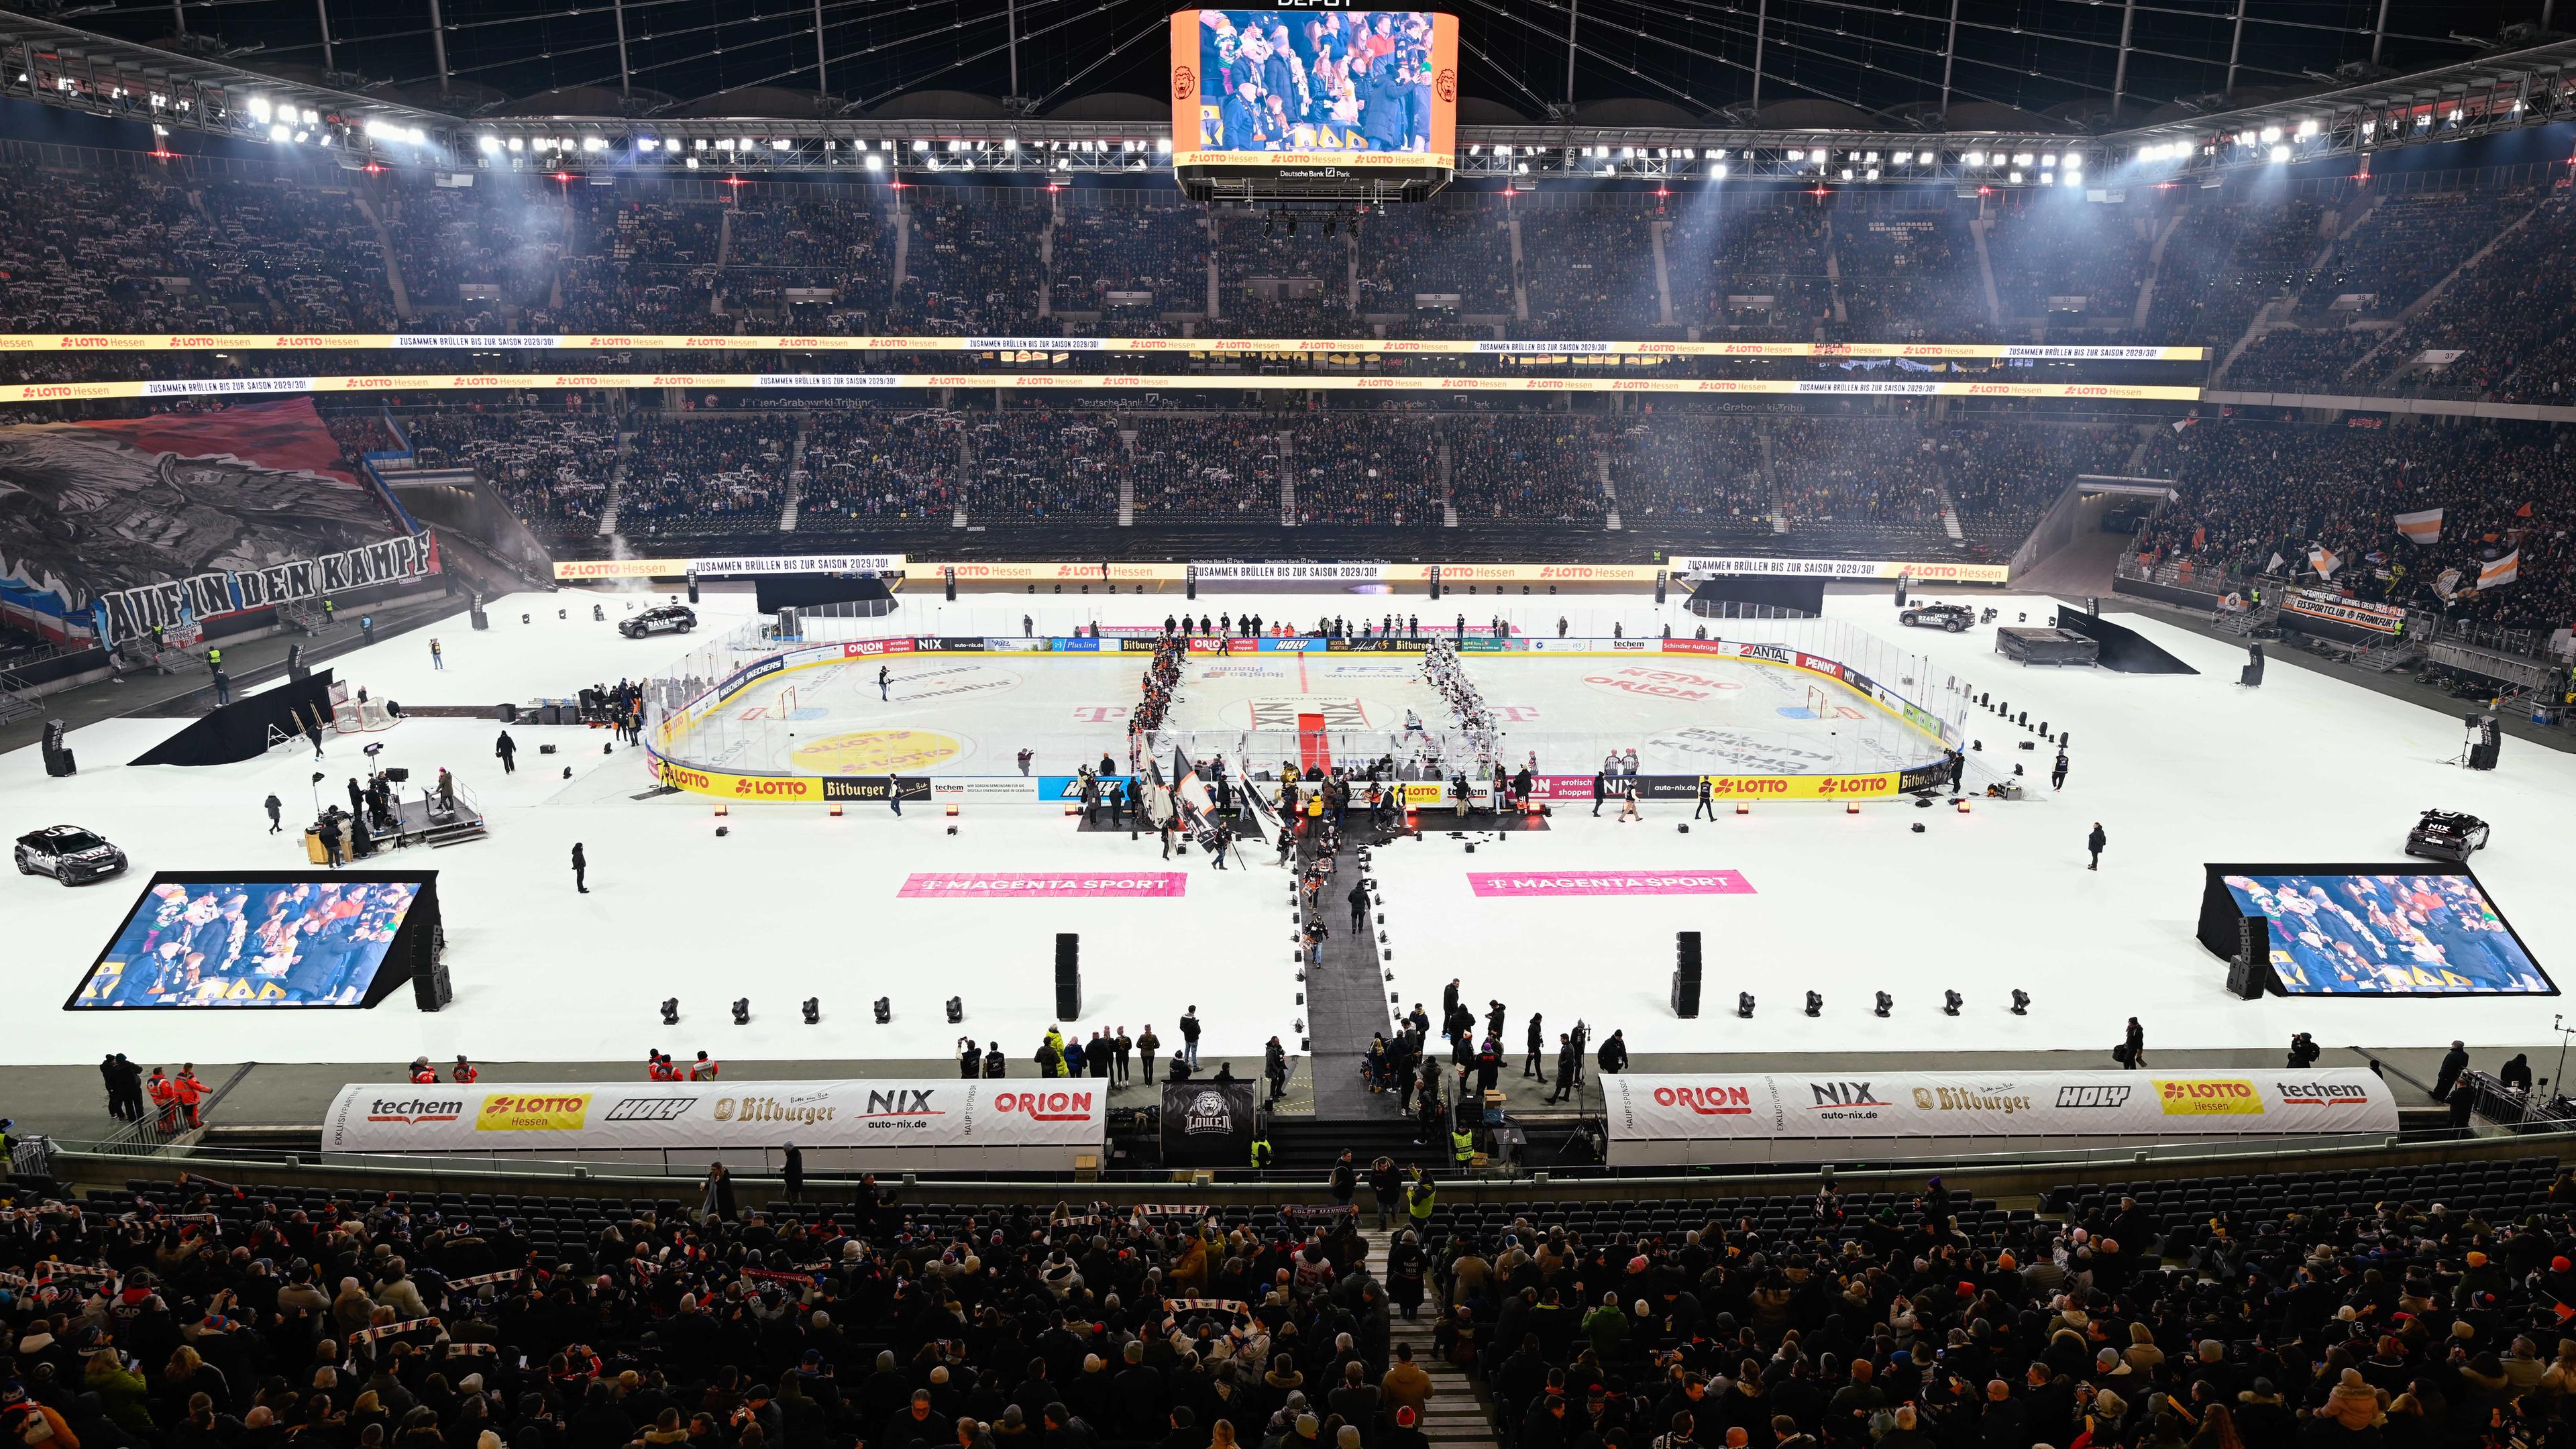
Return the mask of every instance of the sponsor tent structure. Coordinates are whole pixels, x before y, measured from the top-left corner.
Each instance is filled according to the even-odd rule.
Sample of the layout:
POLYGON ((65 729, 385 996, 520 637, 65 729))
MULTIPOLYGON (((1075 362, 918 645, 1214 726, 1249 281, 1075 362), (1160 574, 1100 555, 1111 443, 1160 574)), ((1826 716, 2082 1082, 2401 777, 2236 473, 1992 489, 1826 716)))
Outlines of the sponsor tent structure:
POLYGON ((2365 1069, 2303 1071, 1936 1073, 1869 1076, 1605 1074, 1610 1164, 1617 1167, 1930 1159, 2252 1139, 2276 1148, 2290 1139, 2396 1133, 2397 1109, 2388 1087, 2365 1069))
POLYGON ((668 1163, 700 1172, 711 1159, 728 1158, 742 1168, 792 1142, 803 1151, 809 1170, 1062 1172, 1103 1155, 1107 1093, 1089 1083, 944 1078, 925 1080, 827 1080, 435 1085, 355 1084, 336 1096, 324 1122, 324 1154, 437 1154, 546 1160, 668 1163))

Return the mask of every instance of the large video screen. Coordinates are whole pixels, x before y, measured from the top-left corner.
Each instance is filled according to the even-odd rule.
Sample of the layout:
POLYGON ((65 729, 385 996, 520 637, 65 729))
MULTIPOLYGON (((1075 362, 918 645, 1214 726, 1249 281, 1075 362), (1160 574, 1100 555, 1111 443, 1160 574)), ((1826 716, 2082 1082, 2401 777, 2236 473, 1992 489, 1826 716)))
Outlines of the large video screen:
POLYGON ((1179 166, 1333 166, 1455 169, 1457 21, 1452 15, 1422 10, 1228 9, 1181 10, 1170 17, 1175 162, 1179 166))
POLYGON ((2392 873, 2225 874, 2224 882, 2240 913, 2270 918, 2273 968, 2285 993, 2324 995, 2556 994, 2552 983, 2469 873, 2392 873))
POLYGON ((254 878, 235 881, 157 875, 71 998, 66 1009, 355 1007, 367 1005, 391 947, 423 890, 422 880, 355 880, 254 878))

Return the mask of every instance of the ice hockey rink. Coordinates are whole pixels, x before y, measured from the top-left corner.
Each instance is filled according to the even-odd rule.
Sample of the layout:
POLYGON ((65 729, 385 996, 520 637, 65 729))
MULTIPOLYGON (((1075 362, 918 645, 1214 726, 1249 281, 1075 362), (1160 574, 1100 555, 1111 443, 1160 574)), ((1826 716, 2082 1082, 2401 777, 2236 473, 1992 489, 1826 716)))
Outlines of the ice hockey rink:
MULTIPOLYGON (((975 652, 907 652, 803 663, 748 684, 674 726, 662 751, 676 761, 723 772, 808 775, 1012 775, 1028 753, 1030 774, 1063 776, 1105 757, 1127 771, 1127 729, 1145 668, 1142 654, 1050 651, 1047 639, 968 638, 975 652)), ((1652 638, 1522 640, 1522 650, 1463 654, 1460 662, 1497 724, 1500 758, 1538 773, 1821 773, 1901 769, 1937 759, 1943 744, 1834 678, 1750 658, 1662 655, 1652 638)), ((1331 759, 1355 764, 1384 759, 1406 769, 1463 758, 1449 707, 1428 681, 1420 653, 1314 651, 1190 656, 1159 734, 1165 748, 1265 771, 1299 752, 1300 729, 1319 731, 1331 759)), ((1953 719, 1962 707, 1955 678, 1931 679, 1926 660, 1841 623, 1764 622, 1737 626, 1763 640, 1861 664, 1953 719)), ((837 635, 910 637, 915 619, 833 621, 837 635)), ((729 665, 756 660, 765 646, 742 644, 724 656, 729 665)))
MULTIPOLYGON (((1993 631, 1900 633, 1885 593, 1829 595, 1828 616, 1919 659, 1923 687, 1989 690, 2073 733, 2067 787, 1960 813, 1898 801, 1765 803, 1680 832, 1688 807, 1650 802, 1640 823, 1561 803, 1547 831, 1486 838, 1473 856, 1437 829, 1377 853, 1397 993, 1433 1004, 1452 975, 1472 1000, 1623 1031, 1635 1053, 2105 1050, 2136 1013, 2155 1049, 2270 1046, 2303 1029, 2330 1045, 2525 1044, 2544 1036, 2553 1002, 2531 998, 2234 1000, 2193 933, 2205 861, 2393 861, 2418 810, 2466 809, 2494 823, 2474 868, 2541 965, 2562 974, 2576 949, 2576 907, 2554 846, 2576 801, 2576 758, 2512 740, 2492 774, 2457 769, 2458 721, 2277 660, 2259 691, 2234 684, 2240 650, 2134 614, 2122 620, 2203 672, 2193 676, 2020 669, 1993 655, 1993 631), (1739 872, 1746 892, 1533 898, 1478 894, 1471 871, 1739 872), (1703 1016, 1677 1021, 1665 1004, 1675 930, 1703 932, 1708 970, 1703 1016), (2098 819, 2110 838, 2100 873, 2085 870, 2084 834, 2098 819), (1760 998, 1753 1023, 1730 1014, 1739 989, 1760 998), (1936 1010, 1945 987, 1967 998, 1956 1020, 1936 1010), (1897 998, 1890 1018, 1870 1015, 1871 991, 1897 998), (1827 997, 1819 1018, 1797 1010, 1810 987, 1827 997), (2031 993, 2029 1016, 2008 1013, 2012 988, 2031 993)), ((493 821, 488 841, 384 857, 391 868, 438 870, 457 997, 448 1012, 423 1016, 398 997, 371 1011, 64 1013, 61 1006, 155 870, 305 869, 294 827, 361 765, 354 739, 205 769, 123 765, 183 722, 128 717, 74 732, 80 775, 48 780, 33 747, 0 756, 0 824, 11 836, 58 822, 95 828, 133 855, 126 877, 76 889, 0 875, 14 951, 0 990, 30 1061, 405 1061, 414 1056, 640 1062, 647 1046, 726 1059, 918 1060, 948 1056, 966 1031, 1023 1061, 1046 1017, 1053 933, 1083 935, 1085 1028, 1171 1024, 1196 1004, 1211 1052, 1247 1055, 1297 1022, 1286 883, 1260 852, 1222 874, 1197 857, 1165 864, 1154 838, 1076 829, 1051 805, 967 803, 954 837, 934 809, 737 805, 719 822, 705 797, 653 791, 641 751, 602 748, 606 732, 521 726, 517 773, 500 773, 491 722, 414 717, 371 739, 422 776, 449 766, 493 821), (1177 872, 1177 893, 1100 899, 963 900, 904 893, 920 872, 1177 872), (592 893, 575 895, 567 859, 585 843, 592 893), (285 800, 290 833, 268 836, 261 799, 285 800), (683 1025, 662 1029, 654 1004, 681 997, 683 1025), (723 1004, 750 996, 752 1024, 731 1026, 723 1004), (968 1020, 951 1029, 938 1005, 963 996, 968 1020), (895 1020, 876 1026, 866 1003, 891 996, 895 1020), (822 1025, 797 1020, 805 996, 823 999, 822 1025)), ((573 593, 496 600, 489 632, 451 625, 395 637, 332 662, 342 680, 423 706, 497 703, 651 674, 708 637, 623 640, 612 629, 625 598, 573 593)), ((1596 688, 1612 660, 1538 655, 1468 661, 1495 706, 1581 716, 1588 738, 1715 727, 1671 698, 1596 688)), ((1271 698, 1352 698, 1367 719, 1408 708, 1412 660, 1312 658, 1210 658, 1186 693, 1211 719, 1271 698)), ((1110 709, 1133 701, 1134 667, 1104 660, 932 716, 868 715, 874 669, 844 677, 853 723, 966 730, 959 768, 1004 767, 1019 725, 979 721, 978 709, 1110 709)), ((1802 676, 1739 664, 1741 690, 1714 690, 1730 728, 1811 731, 1802 676)), ((1701 621, 1642 599, 1592 601, 1576 630, 1690 633, 1701 621)), ((1173 599, 1088 599, 1036 625, 1159 623, 1173 599)), ((1979 768, 2047 767, 2001 720, 1971 714, 1979 768)), ((1303 625, 1335 599, 1229 599, 1303 625)), ((707 594, 708 630, 751 619, 748 595, 707 594)), ((1066 748, 1123 741, 1123 723, 1074 719, 1066 748)), ((939 604, 905 605, 902 628, 940 633, 939 604)), ((1526 607, 1523 626, 1552 638, 1557 607, 1526 607)), ((2054 602, 1982 596, 2012 618, 2054 602)))

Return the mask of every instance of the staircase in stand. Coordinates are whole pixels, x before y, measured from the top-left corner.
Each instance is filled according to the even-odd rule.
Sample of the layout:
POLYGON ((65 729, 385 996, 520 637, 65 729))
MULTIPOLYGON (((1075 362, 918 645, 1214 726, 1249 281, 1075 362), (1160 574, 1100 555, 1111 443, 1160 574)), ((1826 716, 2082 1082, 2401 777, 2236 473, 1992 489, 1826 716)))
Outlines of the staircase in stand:
POLYGON ((1134 484, 1132 475, 1122 472, 1120 477, 1117 510, 1117 523, 1120 528, 1132 528, 1134 521, 1134 484))
POLYGON ((1279 493, 1278 498, 1279 520, 1281 527, 1293 527, 1297 525, 1298 511, 1295 476, 1294 434, 1282 432, 1279 436, 1281 465, 1279 493))
POLYGON ((631 458, 634 433, 619 434, 614 463, 595 531, 597 537, 612 537, 616 535, 623 491, 631 458))
POLYGON ((1597 485, 1605 502, 1605 529, 1611 531, 1623 530, 1609 455, 1606 451, 1596 451, 1593 455, 1597 485))
MULTIPOLYGON (((1417 1316, 1409 1320, 1398 1314, 1390 1320, 1389 1354, 1398 1345, 1409 1347, 1414 1363, 1426 1370, 1433 1389, 1418 1428, 1432 1445, 1458 1449, 1486 1449, 1498 1443, 1491 1409, 1478 1384, 1465 1371, 1438 1359, 1432 1346, 1439 1310, 1436 1297, 1427 1297, 1417 1316)), ((1369 1245, 1370 1262, 1381 1283, 1386 1280, 1391 1246, 1398 1232, 1363 1226, 1362 1236, 1369 1245)), ((1372 1220, 1363 1201, 1363 1225, 1372 1220)))
POLYGON ((778 532, 793 533, 797 527, 803 483, 806 477, 805 460, 806 446, 809 428, 801 419, 793 442, 784 500, 778 524, 778 532))
POLYGON ((1454 489, 1452 468, 1453 458, 1449 439, 1443 435, 1437 453, 1441 488, 1442 525, 1445 529, 1458 527, 1458 516, 1454 501, 1454 489))

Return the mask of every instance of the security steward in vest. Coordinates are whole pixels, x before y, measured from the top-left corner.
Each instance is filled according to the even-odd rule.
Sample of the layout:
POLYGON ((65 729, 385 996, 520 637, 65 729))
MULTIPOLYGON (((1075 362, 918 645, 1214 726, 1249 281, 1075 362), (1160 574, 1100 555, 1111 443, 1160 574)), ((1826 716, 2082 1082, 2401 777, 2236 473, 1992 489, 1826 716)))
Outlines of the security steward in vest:
POLYGON ((1250 1149, 1250 1164, 1254 1170, 1266 1170, 1271 1166, 1275 1153, 1265 1129, 1257 1131, 1250 1149))
POLYGON ((1475 1148, 1472 1128, 1453 1125, 1451 1140, 1454 1165, 1461 1169, 1469 1166, 1475 1154, 1475 1148))

